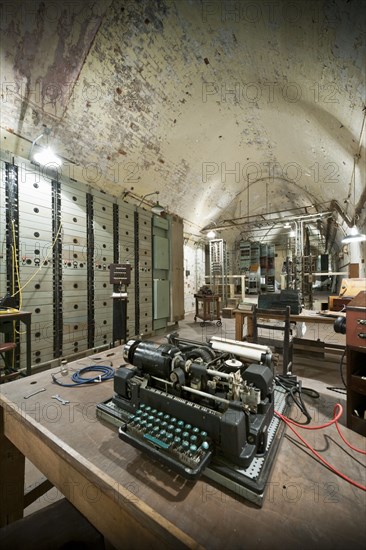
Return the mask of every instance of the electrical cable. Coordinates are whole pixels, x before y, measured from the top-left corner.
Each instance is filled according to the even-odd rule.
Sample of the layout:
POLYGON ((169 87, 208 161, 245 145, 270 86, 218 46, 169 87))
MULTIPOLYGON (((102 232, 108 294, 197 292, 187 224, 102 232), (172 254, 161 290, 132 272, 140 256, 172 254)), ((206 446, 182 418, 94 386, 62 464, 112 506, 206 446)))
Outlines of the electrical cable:
POLYGON ((334 408, 334 415, 332 420, 324 424, 315 426, 305 426, 294 421, 288 418, 277 411, 275 413, 295 434, 318 459, 337 475, 339 476, 354 486, 362 490, 366 491, 366 486, 362 485, 348 477, 333 466, 316 451, 297 431, 292 425, 294 425, 303 429, 314 430, 321 429, 329 426, 335 424, 339 434, 348 447, 355 451, 366 455, 366 451, 357 448, 351 445, 344 437, 341 433, 338 424, 339 419, 343 413, 343 408, 338 402, 334 408))
POLYGON ((71 380, 74 382, 71 384, 61 382, 57 379, 55 374, 51 375, 54 383, 66 387, 72 387, 84 385, 84 384, 99 383, 106 381, 114 377, 114 370, 112 367, 103 365, 93 365, 82 368, 72 374, 71 380), (86 378, 81 375, 88 373, 93 372, 104 373, 99 375, 86 378))
POLYGON ((309 424, 312 419, 303 400, 302 395, 303 394, 307 395, 314 398, 319 398, 319 393, 311 388, 303 388, 301 382, 297 380, 295 376, 281 375, 276 375, 275 378, 275 383, 283 388, 287 393, 287 398, 291 397, 295 404, 306 418, 306 422, 303 424, 309 424))
POLYGON ((59 236, 62 227, 62 223, 60 222, 57 233, 53 241, 50 253, 48 253, 43 261, 40 265, 34 272, 21 288, 16 292, 13 291, 12 297, 16 296, 17 294, 22 292, 24 289, 33 279, 42 268, 48 260, 55 245, 59 236))
POLYGON ((332 387, 327 387, 327 389, 341 394, 344 395, 346 394, 347 386, 344 378, 343 371, 343 362, 346 351, 346 347, 343 352, 341 357, 339 366, 341 379, 344 386, 344 388, 332 387))
POLYGON ((343 372, 343 362, 346 351, 346 348, 345 348, 341 357, 340 364, 340 372, 341 378, 345 388, 347 389, 347 386, 344 379, 343 372))

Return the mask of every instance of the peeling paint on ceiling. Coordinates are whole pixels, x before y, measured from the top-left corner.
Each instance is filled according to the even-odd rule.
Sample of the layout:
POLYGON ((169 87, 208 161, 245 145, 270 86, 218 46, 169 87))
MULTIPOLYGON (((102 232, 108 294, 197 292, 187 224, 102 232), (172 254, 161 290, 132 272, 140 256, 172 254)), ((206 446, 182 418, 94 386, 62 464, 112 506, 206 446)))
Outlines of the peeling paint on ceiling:
MULTIPOLYGON (((5 3, 1 20, 1 126, 32 142, 45 125, 52 129, 51 138, 58 151, 67 161, 83 167, 86 179, 92 185, 118 196, 131 189, 140 196, 159 189, 161 203, 197 228, 241 215, 290 209, 313 203, 328 203, 336 198, 342 208, 349 193, 355 155, 359 153, 365 90, 365 2, 278 0, 266 3, 186 0, 100 1, 77 0, 66 4, 45 1, 5 3)), ((356 203, 365 186, 365 152, 362 146, 355 173, 355 191, 356 203)))

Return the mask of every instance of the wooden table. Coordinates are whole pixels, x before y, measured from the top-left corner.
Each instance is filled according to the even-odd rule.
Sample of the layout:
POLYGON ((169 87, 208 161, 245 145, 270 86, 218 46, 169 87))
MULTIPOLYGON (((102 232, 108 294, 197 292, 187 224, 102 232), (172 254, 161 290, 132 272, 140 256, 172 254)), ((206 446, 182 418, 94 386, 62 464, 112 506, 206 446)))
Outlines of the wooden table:
MULTIPOLYGON (((247 311, 236 309, 234 310, 235 320, 235 339, 239 341, 243 341, 243 327, 246 318, 247 320, 247 337, 250 338, 253 336, 253 315, 252 311, 247 311)), ((290 322, 297 323, 309 323, 333 325, 336 318, 336 316, 329 316, 317 314, 316 312, 307 311, 297 315, 293 314, 290 315, 290 322)), ((283 315, 276 315, 275 310, 269 314, 261 314, 257 316, 266 319, 283 320, 283 315)), ((343 314, 339 313, 337 316, 343 314)))
MULTIPOLYGON (((331 547, 335 550, 348 546, 354 549, 363 548, 365 523, 363 495, 308 456, 302 445, 296 445, 285 437, 280 444, 262 509, 203 478, 194 483, 185 480, 163 467, 118 438, 117 429, 97 419, 95 409, 97 403, 113 395, 113 381, 73 388, 62 388, 52 383, 50 374, 58 372, 57 368, 5 384, 0 389, 0 520, 3 525, 22 517, 24 497, 24 462, 26 456, 76 508, 117 548, 197 548, 220 549, 224 546, 235 550, 256 545, 266 548, 295 546, 300 541, 313 547, 331 547), (63 405, 50 397, 58 393, 71 404, 63 405), (23 397, 41 387, 45 388, 44 392, 27 399, 23 397)), ((112 363, 116 369, 122 362, 122 346, 72 363, 68 366, 76 370, 88 365, 112 363)), ((336 465, 361 482, 362 468, 358 461, 347 460, 347 456, 342 452, 336 465)), ((340 452, 331 440, 324 446, 323 435, 314 432, 311 440, 317 449, 328 457, 330 453, 340 452)), ((324 418, 324 410, 331 411, 331 396, 317 411, 312 408, 318 422, 324 418)), ((353 443, 362 447, 362 437, 351 431, 353 443)), ((337 438, 335 427, 326 432, 337 438)))
POLYGON ((26 312, 26 311, 20 311, 5 313, 0 313, 0 332, 3 325, 7 323, 15 321, 16 322, 20 321, 25 325, 26 329, 26 374, 31 375, 31 312, 26 312))

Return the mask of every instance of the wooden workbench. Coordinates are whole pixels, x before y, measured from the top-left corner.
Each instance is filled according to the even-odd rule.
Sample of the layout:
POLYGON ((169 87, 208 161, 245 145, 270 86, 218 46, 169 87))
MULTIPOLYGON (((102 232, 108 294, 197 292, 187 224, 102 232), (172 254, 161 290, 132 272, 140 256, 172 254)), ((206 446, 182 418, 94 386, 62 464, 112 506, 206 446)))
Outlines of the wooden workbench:
MULTIPOLYGON (((195 483, 186 481, 148 458, 118 438, 117 429, 96 419, 95 405, 113 395, 113 381, 73 388, 62 388, 52 383, 50 374, 59 371, 54 369, 5 384, 1 387, 0 480, 1 507, 0 518, 2 526, 17 519, 23 514, 24 457, 28 458, 87 519, 117 548, 197 548, 220 549, 225 546, 231 549, 255 546, 263 548, 286 548, 296 544, 297 548, 344 548, 346 544, 354 550, 362 548, 365 534, 364 509, 365 503, 364 494, 330 472, 307 454, 303 447, 286 438, 281 442, 268 487, 264 503, 261 509, 203 478, 195 483), (58 393, 71 404, 63 405, 50 397, 58 393), (27 399, 23 397, 41 386, 47 390, 27 399)), ((361 481, 363 468, 329 439, 326 445, 322 434, 312 432, 310 441, 345 473, 361 481)), ((122 362, 122 347, 98 354, 99 361, 91 357, 69 364, 75 370, 94 364, 112 364, 116 369, 122 362)), ((332 414, 331 398, 327 397, 311 409, 318 421, 324 419, 324 414, 332 414)), ((344 429, 354 444, 362 445, 363 437, 344 429)), ((326 432, 339 443, 334 427, 326 432)))

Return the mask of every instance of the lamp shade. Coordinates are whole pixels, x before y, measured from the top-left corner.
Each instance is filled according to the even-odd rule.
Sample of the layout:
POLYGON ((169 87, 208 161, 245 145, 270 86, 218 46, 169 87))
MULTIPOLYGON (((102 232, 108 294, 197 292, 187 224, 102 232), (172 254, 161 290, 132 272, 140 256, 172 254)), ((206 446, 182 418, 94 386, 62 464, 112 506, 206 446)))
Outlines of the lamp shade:
POLYGON ((165 210, 165 208, 159 204, 158 200, 157 203, 151 207, 151 212, 154 214, 158 215, 162 214, 165 210))
POLYGON ((349 234, 348 234, 342 239, 342 243, 345 244, 353 243, 357 242, 361 242, 366 240, 366 235, 364 234, 359 233, 358 229, 354 226, 350 229, 349 234))

